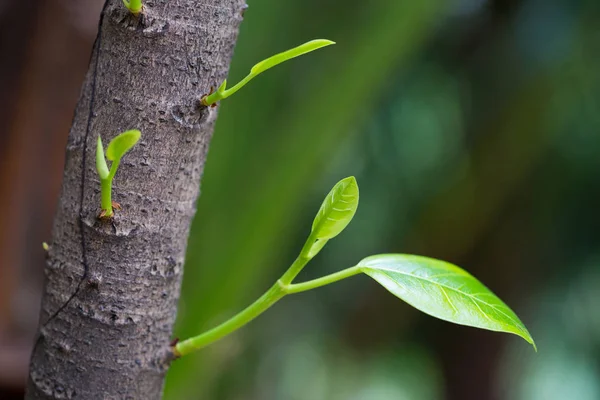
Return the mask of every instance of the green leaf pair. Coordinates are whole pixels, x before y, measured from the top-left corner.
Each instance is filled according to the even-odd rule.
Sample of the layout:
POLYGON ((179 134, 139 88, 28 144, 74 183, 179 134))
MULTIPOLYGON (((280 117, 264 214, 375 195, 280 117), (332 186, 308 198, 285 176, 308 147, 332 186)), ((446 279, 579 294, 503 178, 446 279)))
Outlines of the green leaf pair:
POLYGON ((120 163, 121 158, 139 141, 142 133, 138 130, 130 130, 120 134, 111 140, 106 150, 106 157, 112 162, 110 170, 109 169, 105 157, 102 141, 100 136, 98 136, 96 152, 96 167, 101 183, 101 218, 111 218, 114 214, 113 207, 117 208, 121 207, 116 203, 112 203, 112 182, 120 163))
MULTIPOLYGON (((443 261, 420 256, 400 254, 382 254, 363 259, 357 266, 359 271, 368 275, 396 296, 423 312, 437 318, 458 324, 496 331, 512 333, 522 337, 536 348, 532 337, 514 312, 492 292, 474 277, 459 267, 443 261)), ((309 249, 307 255, 311 258, 319 252, 329 240, 343 231, 352 219, 357 209, 359 200, 359 190, 354 177, 348 177, 337 183, 326 197, 313 223, 311 236, 317 239, 309 249)))
POLYGON ((325 39, 316 39, 303 44, 294 48, 272 56, 260 62, 253 66, 249 74, 245 78, 229 89, 226 89, 228 80, 224 80, 215 93, 210 93, 201 99, 201 103, 206 106, 214 105, 217 101, 227 98, 235 93, 256 76, 265 71, 281 63, 291 59, 305 54, 326 46, 336 43, 325 39))

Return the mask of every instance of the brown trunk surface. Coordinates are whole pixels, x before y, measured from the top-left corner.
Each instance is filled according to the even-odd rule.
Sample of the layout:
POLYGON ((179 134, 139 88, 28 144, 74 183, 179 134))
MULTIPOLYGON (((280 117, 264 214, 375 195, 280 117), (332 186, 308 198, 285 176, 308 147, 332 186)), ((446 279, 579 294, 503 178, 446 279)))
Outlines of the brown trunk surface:
POLYGON ((169 343, 176 312, 189 229, 199 191, 199 184, 216 115, 216 109, 201 107, 199 101, 201 95, 225 78, 242 17, 243 0, 146 0, 143 16, 135 17, 129 14, 120 0, 108 0, 103 10, 89 68, 68 140, 63 184, 45 271, 46 277, 38 336, 32 356, 26 399, 159 399, 170 358, 169 343), (113 200, 123 205, 112 221, 100 221, 100 184, 95 168, 96 137, 101 136, 105 145, 120 132, 133 128, 142 130, 141 142, 123 158, 113 184, 113 200))

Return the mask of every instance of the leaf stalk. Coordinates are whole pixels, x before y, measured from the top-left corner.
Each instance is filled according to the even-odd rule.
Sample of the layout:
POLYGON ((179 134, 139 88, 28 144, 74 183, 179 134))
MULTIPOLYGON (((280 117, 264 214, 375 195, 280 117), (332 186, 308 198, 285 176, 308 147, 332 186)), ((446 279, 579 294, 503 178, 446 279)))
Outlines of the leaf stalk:
MULTIPOLYGON (((186 355, 203 348, 239 329, 257 317, 268 309, 286 295, 298 293, 310 290, 333 283, 360 273, 361 271, 358 265, 350 268, 316 279, 296 284, 287 284, 283 282, 283 277, 278 280, 272 287, 253 303, 245 309, 233 317, 214 328, 197 336, 191 338, 177 343, 174 348, 174 353, 179 357, 186 355)), ((301 265, 294 263, 287 272, 293 270, 294 264, 301 265)))
POLYGON ((177 343, 174 349, 174 353, 178 356, 183 356, 200 349, 226 336, 250 322, 264 312, 285 295, 283 287, 277 283, 258 299, 244 310, 228 320, 214 328, 204 333, 186 340, 177 343))

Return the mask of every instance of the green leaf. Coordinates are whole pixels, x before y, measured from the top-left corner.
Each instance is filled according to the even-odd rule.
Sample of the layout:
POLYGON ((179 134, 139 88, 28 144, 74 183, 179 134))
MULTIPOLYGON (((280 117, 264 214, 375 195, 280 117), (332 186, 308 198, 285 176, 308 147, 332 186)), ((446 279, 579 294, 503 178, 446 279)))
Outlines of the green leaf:
POLYGON ((109 144, 106 150, 106 155, 108 159, 112 161, 121 159, 125 153, 129 151, 139 140, 141 136, 141 132, 138 130, 130 130, 120 134, 113 139, 109 144))
POLYGON ((314 239, 330 239, 336 236, 345 229, 352 219, 358 206, 359 198, 359 189, 355 178, 352 176, 341 180, 336 184, 325 198, 317 215, 314 220, 312 227, 312 235, 314 239))
POLYGON ((536 348, 534 341, 526 328, 514 312, 493 293, 473 276, 455 265, 442 261, 420 256, 397 254, 383 254, 365 258, 358 265, 362 272, 370 276, 396 296, 423 312, 440 319, 459 324, 495 331, 511 333, 520 336, 536 348))
POLYGON ((109 174, 108 166, 107 165, 104 154, 102 141, 100 136, 98 136, 96 154, 96 169, 102 181, 107 178, 109 174))
POLYGON ((251 70, 251 75, 257 75, 283 62, 288 60, 313 51, 323 47, 335 44, 335 42, 324 39, 317 39, 308 42, 296 47, 270 57, 256 64, 251 70))

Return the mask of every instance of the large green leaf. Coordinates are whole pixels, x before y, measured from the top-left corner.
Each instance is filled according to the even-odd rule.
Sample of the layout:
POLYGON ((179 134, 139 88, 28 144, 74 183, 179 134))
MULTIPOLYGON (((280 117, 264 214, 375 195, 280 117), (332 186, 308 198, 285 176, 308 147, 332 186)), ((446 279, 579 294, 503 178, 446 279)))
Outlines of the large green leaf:
POLYGON ((355 178, 352 176, 341 180, 334 186, 324 200, 313 222, 312 230, 313 238, 321 240, 328 240, 338 235, 351 221, 357 209, 359 200, 359 189, 355 178))
POLYGON ((131 149, 139 140, 141 136, 141 132, 138 130, 130 130, 120 134, 113 139, 109 144, 106 150, 106 157, 112 161, 121 159, 125 153, 131 149))
POLYGON ((362 272, 372 277, 394 295, 427 314, 454 323, 495 331, 511 333, 520 336, 536 348, 534 341, 526 328, 513 311, 493 293, 473 276, 455 265, 442 261, 420 256, 397 254, 384 254, 369 257, 362 260, 358 265, 362 272))

